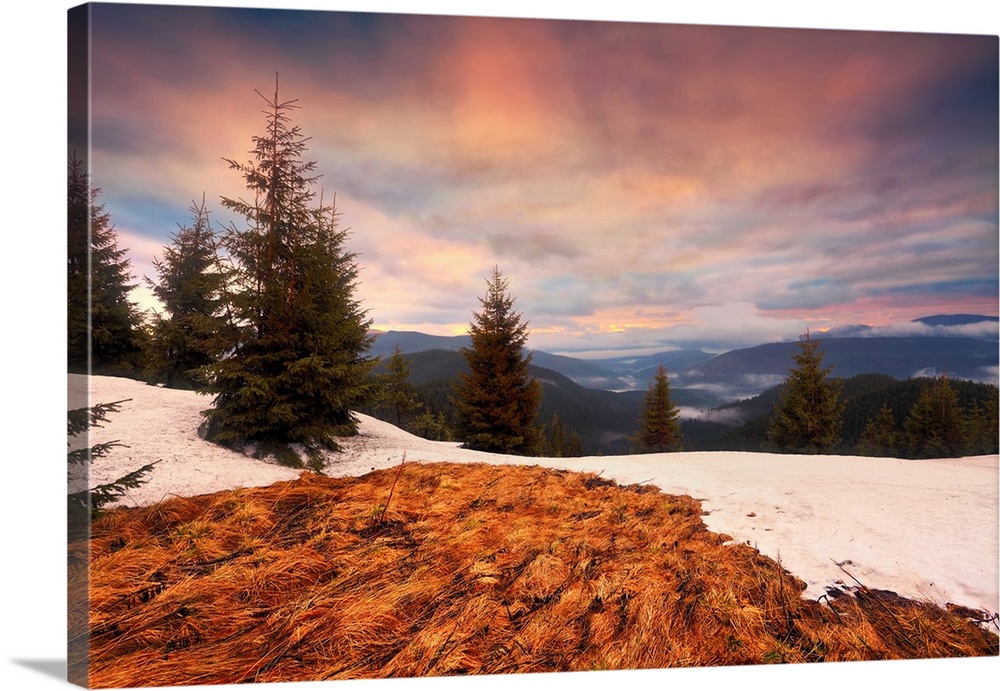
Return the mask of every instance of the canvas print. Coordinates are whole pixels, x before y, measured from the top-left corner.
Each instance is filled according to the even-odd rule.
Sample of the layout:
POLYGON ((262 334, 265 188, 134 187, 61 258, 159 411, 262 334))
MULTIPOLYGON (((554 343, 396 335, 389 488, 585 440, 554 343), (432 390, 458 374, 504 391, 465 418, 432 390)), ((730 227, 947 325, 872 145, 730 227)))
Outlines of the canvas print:
POLYGON ((244 8, 93 3, 70 9, 67 179, 68 677, 92 688, 148 687, 978 657, 998 655, 998 36, 244 8))

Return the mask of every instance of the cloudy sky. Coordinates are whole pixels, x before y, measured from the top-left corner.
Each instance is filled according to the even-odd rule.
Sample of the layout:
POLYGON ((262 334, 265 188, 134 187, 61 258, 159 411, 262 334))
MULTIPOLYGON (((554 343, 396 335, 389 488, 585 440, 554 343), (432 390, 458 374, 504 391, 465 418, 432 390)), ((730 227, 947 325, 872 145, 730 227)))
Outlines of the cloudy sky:
POLYGON ((998 41, 996 36, 704 26, 651 23, 100 5, 93 9, 90 155, 93 177, 138 275, 155 275, 150 263, 202 195, 219 226, 232 222, 218 198, 241 196, 242 180, 222 159, 250 160, 251 136, 264 132, 261 93, 273 94, 278 72, 281 100, 298 99, 294 122, 302 128, 327 198, 334 193, 362 271, 358 295, 378 329, 415 330, 444 335, 464 332, 493 265, 499 266, 531 327, 534 348, 569 354, 663 349, 708 341, 727 347, 794 338, 805 330, 860 323, 882 326, 942 312, 998 313, 998 41))

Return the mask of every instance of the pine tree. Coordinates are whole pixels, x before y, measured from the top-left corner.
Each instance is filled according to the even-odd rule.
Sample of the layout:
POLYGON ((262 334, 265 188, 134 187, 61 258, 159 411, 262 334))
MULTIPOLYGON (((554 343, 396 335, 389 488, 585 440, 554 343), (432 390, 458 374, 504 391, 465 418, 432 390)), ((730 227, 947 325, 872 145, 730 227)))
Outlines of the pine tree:
POLYGON ((564 455, 566 457, 581 457, 584 455, 584 451, 581 438, 578 433, 574 431, 570 434, 565 446, 564 455))
MULTIPOLYGON (((126 446, 117 440, 70 450, 67 455, 68 467, 68 536, 70 542, 88 538, 91 520, 100 514, 104 507, 123 496, 128 490, 137 488, 145 482, 144 476, 152 471, 157 461, 142 466, 110 482, 89 488, 87 467, 93 460, 108 455, 112 449, 126 446)), ((120 412, 120 405, 132 399, 115 401, 67 411, 67 436, 71 447, 75 438, 85 434, 91 427, 100 427, 108 418, 108 413, 120 412)))
POLYGON ((397 343, 387 365, 387 373, 380 378, 380 387, 378 407, 388 411, 397 427, 404 428, 404 422, 411 412, 421 407, 413 386, 409 381, 409 366, 397 343))
POLYGON ((454 387, 454 402, 457 414, 456 433, 466 448, 498 453, 506 453, 531 456, 542 452, 543 436, 535 421, 542 394, 541 385, 527 372, 532 356, 522 353, 528 337, 528 325, 514 309, 514 298, 507 293, 508 282, 495 266, 487 283, 486 297, 479 299, 482 309, 473 313, 474 318, 470 325, 471 347, 461 349, 470 370, 468 374, 461 373, 454 387))
POLYGON ((963 437, 965 441, 966 452, 974 455, 991 454, 996 454, 1000 445, 1000 432, 998 432, 998 401, 995 395, 980 403, 975 400, 964 413, 963 437))
POLYGON ((914 458, 937 458, 962 456, 964 449, 962 413, 957 394, 947 377, 942 376, 932 384, 924 388, 916 402, 911 409, 904 426, 907 455, 914 458))
POLYGON ((67 354, 69 370, 81 372, 128 373, 139 367, 143 340, 142 319, 135 304, 129 301, 129 293, 133 287, 127 250, 118 248, 116 231, 102 204, 96 204, 100 189, 92 186, 82 161, 73 156, 69 161, 67 195, 67 354))
POLYGON ((555 411, 549 426, 549 434, 546 453, 547 457, 558 458, 565 456, 566 438, 565 428, 557 411, 555 411))
POLYGON ((227 321, 223 313, 226 276, 217 257, 215 236, 210 224, 203 196, 202 202, 191 206, 193 222, 191 226, 182 226, 172 237, 172 244, 164 248, 164 260, 153 260, 159 280, 155 282, 147 277, 146 281, 162 304, 165 314, 155 315, 147 351, 146 378, 152 383, 162 383, 171 388, 197 388, 196 371, 218 360, 222 354, 227 321))
POLYGON ((864 456, 887 457, 894 457, 900 453, 900 435, 896 430, 894 414, 891 406, 885 402, 876 416, 868 421, 863 429, 861 438, 858 445, 858 452, 864 456))
POLYGON ((273 99, 258 93, 266 104, 266 133, 253 138, 253 161, 241 163, 226 158, 231 168, 242 174, 252 200, 222 198, 222 205, 247 219, 247 228, 230 227, 220 242, 233 262, 232 312, 239 331, 222 362, 206 367, 207 391, 215 394, 214 407, 203 413, 207 417, 206 437, 219 443, 240 446, 248 442, 257 443, 258 455, 273 453, 281 460, 297 466, 301 461, 287 446, 293 442, 305 445, 314 466, 321 464, 320 449, 337 449, 336 437, 357 434, 357 419, 351 410, 372 397, 373 390, 370 374, 378 360, 367 355, 373 340, 368 332, 371 323, 354 297, 358 272, 355 254, 344 249, 347 231, 339 228, 335 205, 324 203, 314 190, 316 163, 303 161, 306 140, 298 126, 290 126, 290 112, 298 107, 295 100, 279 102, 277 80, 273 99))
POLYGON ((820 342, 812 339, 808 330, 799 343, 800 351, 792 356, 796 366, 790 369, 781 397, 768 426, 769 441, 780 451, 794 453, 821 453, 832 449, 839 441, 843 418, 844 403, 840 399, 842 382, 828 377, 833 366, 823 367, 823 353, 819 350, 820 342))
POLYGON ((638 422, 639 426, 634 442, 638 453, 651 453, 683 451, 683 442, 679 419, 679 409, 672 403, 667 372, 661 363, 650 383, 644 401, 642 414, 638 422))
POLYGON ((452 441, 452 436, 451 431, 443 412, 439 411, 435 415, 425 404, 423 413, 416 417, 411 424, 409 431, 416 435, 429 440, 440 441, 452 441))

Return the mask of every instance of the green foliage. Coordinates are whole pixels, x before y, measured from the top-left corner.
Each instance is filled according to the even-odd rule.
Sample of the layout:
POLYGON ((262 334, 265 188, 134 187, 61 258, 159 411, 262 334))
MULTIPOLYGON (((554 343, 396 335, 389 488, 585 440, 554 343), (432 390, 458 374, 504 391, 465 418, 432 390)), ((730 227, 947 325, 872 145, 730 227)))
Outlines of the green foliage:
MULTIPOLYGON (((111 482, 76 490, 78 482, 73 479, 73 468, 91 463, 95 459, 105 456, 118 447, 127 448, 118 439, 70 450, 67 455, 68 468, 70 472, 70 491, 67 496, 67 510, 69 541, 84 539, 88 536, 90 522, 100 514, 105 506, 124 496, 128 489, 136 489, 144 483, 144 476, 150 472, 158 461, 143 466, 111 482)), ((108 403, 101 403, 93 406, 67 411, 67 433, 68 445, 72 446, 74 439, 85 434, 93 427, 100 427, 102 422, 107 421, 109 413, 119 412, 121 404, 132 399, 125 399, 108 403)))
POLYGON ((436 414, 431 412, 430 408, 425 406, 424 411, 421 415, 415 417, 406 429, 412 433, 423 438, 436 441, 451 441, 453 437, 450 426, 443 412, 439 411, 436 414))
POLYGON ((906 453, 909 457, 920 458, 961 456, 964 449, 962 414, 957 395, 946 377, 941 377, 933 384, 925 388, 911 410, 904 424, 906 453))
POLYGON ((144 337, 141 317, 135 304, 127 298, 133 287, 127 250, 118 247, 115 229, 103 206, 96 203, 101 189, 92 186, 82 161, 73 156, 69 161, 67 195, 67 350, 68 367, 72 371, 123 374, 132 372, 139 368, 144 337))
MULTIPOLYGON (((564 456, 631 453, 632 445, 628 435, 634 432, 636 419, 641 408, 643 391, 614 392, 585 388, 554 371, 539 367, 532 362, 528 367, 529 375, 541 384, 543 391, 536 420, 551 420, 557 412, 565 432, 566 445, 564 456), (568 446, 575 441, 574 448, 568 446)), ((435 415, 440 414, 453 428, 458 415, 454 402, 454 384, 460 373, 469 374, 468 364, 461 352, 437 349, 405 354, 410 373, 410 381, 414 386, 418 400, 435 415)), ((360 411, 391 422, 389 414, 374 408, 360 411)), ((402 426, 409 431, 424 436, 411 424, 402 426)), ((543 445, 547 443, 544 437, 551 434, 551 427, 543 432, 543 445)), ((380 368, 386 367, 384 358, 380 368)))
POLYGON ((972 455, 996 454, 1000 445, 1000 429, 998 429, 998 400, 996 387, 993 387, 992 395, 982 402, 973 401, 971 405, 965 409, 965 417, 963 423, 963 436, 965 440, 965 451, 972 455))
POLYGON ((640 453, 651 453, 683 451, 683 441, 679 418, 679 410, 672 402, 670 394, 669 380, 665 369, 661 363, 650 383, 644 401, 642 414, 638 421, 639 426, 634 440, 636 451, 640 453))
POLYGON ((314 190, 316 162, 303 162, 306 138, 288 121, 296 101, 279 102, 276 83, 274 98, 261 96, 266 104, 266 133, 254 137, 253 162, 241 163, 227 159, 231 168, 241 173, 252 200, 222 198, 222 205, 246 218, 246 228, 230 227, 220 242, 233 263, 231 304, 235 334, 224 359, 205 368, 206 391, 215 395, 213 408, 203 413, 207 417, 206 438, 222 444, 240 446, 252 441, 261 449, 296 443, 302 444, 311 455, 319 449, 337 449, 335 438, 357 434, 357 420, 351 411, 374 394, 370 373, 378 359, 366 356, 373 340, 368 334, 371 323, 353 296, 358 274, 356 255, 343 249, 348 232, 339 228, 335 205, 323 203, 314 190))
POLYGON ((819 348, 820 342, 812 339, 808 330, 799 343, 800 351, 792 356, 796 366, 790 369, 781 398, 769 422, 768 439, 778 451, 794 453, 821 453, 830 451, 839 443, 844 405, 840 398, 842 382, 828 378, 833 366, 823 367, 823 355, 819 348))
POLYGON ((564 451, 564 457, 580 457, 585 455, 584 449, 580 435, 574 431, 568 437, 564 451))
MULTIPOLYGON (((904 424, 917 403, 939 381, 925 378, 897 380, 887 375, 869 373, 854 376, 843 381, 841 397, 844 404, 843 425, 840 443, 830 450, 835 453, 881 456, 910 457, 914 455, 907 448, 904 424), (889 429, 890 414, 894 425, 889 429), (890 447, 894 438, 897 446, 890 447)), ((767 430, 772 414, 786 386, 784 384, 766 391, 754 398, 719 407, 746 422, 731 426, 688 420, 682 422, 686 442, 690 443, 693 431, 696 435, 695 445, 700 450, 722 450, 765 451, 769 449, 767 430)), ((997 412, 998 390, 995 385, 970 381, 948 380, 948 384, 954 391, 960 407, 959 425, 962 437, 959 453, 936 451, 944 457, 998 453, 997 412)))
POLYGON ((863 455, 881 457, 893 457, 899 453, 900 445, 900 436, 896 430, 896 425, 892 407, 887 403, 882 406, 876 417, 869 420, 864 429, 857 448, 858 452, 863 455))
POLYGON ((227 276, 217 256, 216 243, 203 197, 201 204, 192 204, 193 224, 183 227, 172 237, 172 244, 164 247, 164 260, 153 260, 158 277, 155 282, 147 277, 146 281, 162 304, 165 313, 154 316, 148 347, 145 375, 149 383, 162 383, 168 387, 190 389, 197 387, 196 372, 219 359, 226 344, 227 321, 224 315, 224 299, 227 276))
POLYGON ((565 456, 566 446, 566 435, 565 428, 557 410, 553 415, 548 430, 548 434, 546 452, 547 457, 557 458, 565 456))
POLYGON ((542 452, 543 437, 535 422, 542 392, 541 386, 528 372, 531 355, 524 356, 523 350, 528 334, 528 325, 514 309, 514 298, 507 294, 507 281, 495 266, 487 283, 486 297, 480 298, 481 312, 476 312, 470 325, 471 347, 461 349, 469 368, 469 374, 460 373, 454 387, 458 437, 467 448, 491 452, 524 455, 537 455, 542 452))
POLYGON ((413 411, 418 409, 422 406, 417 399, 415 390, 409 379, 409 365, 396 344, 392 355, 388 360, 386 373, 379 377, 379 390, 376 404, 378 408, 388 413, 391 421, 398 427, 404 428, 404 423, 413 411))

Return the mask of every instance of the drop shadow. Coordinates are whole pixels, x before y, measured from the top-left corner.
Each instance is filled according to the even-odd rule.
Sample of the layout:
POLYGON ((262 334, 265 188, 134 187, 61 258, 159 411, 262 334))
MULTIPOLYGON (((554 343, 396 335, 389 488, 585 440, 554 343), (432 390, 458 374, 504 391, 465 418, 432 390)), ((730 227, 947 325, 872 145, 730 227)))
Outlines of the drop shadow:
POLYGON ((67 681, 67 660, 63 658, 61 659, 12 659, 11 662, 53 678, 63 681, 67 681))

